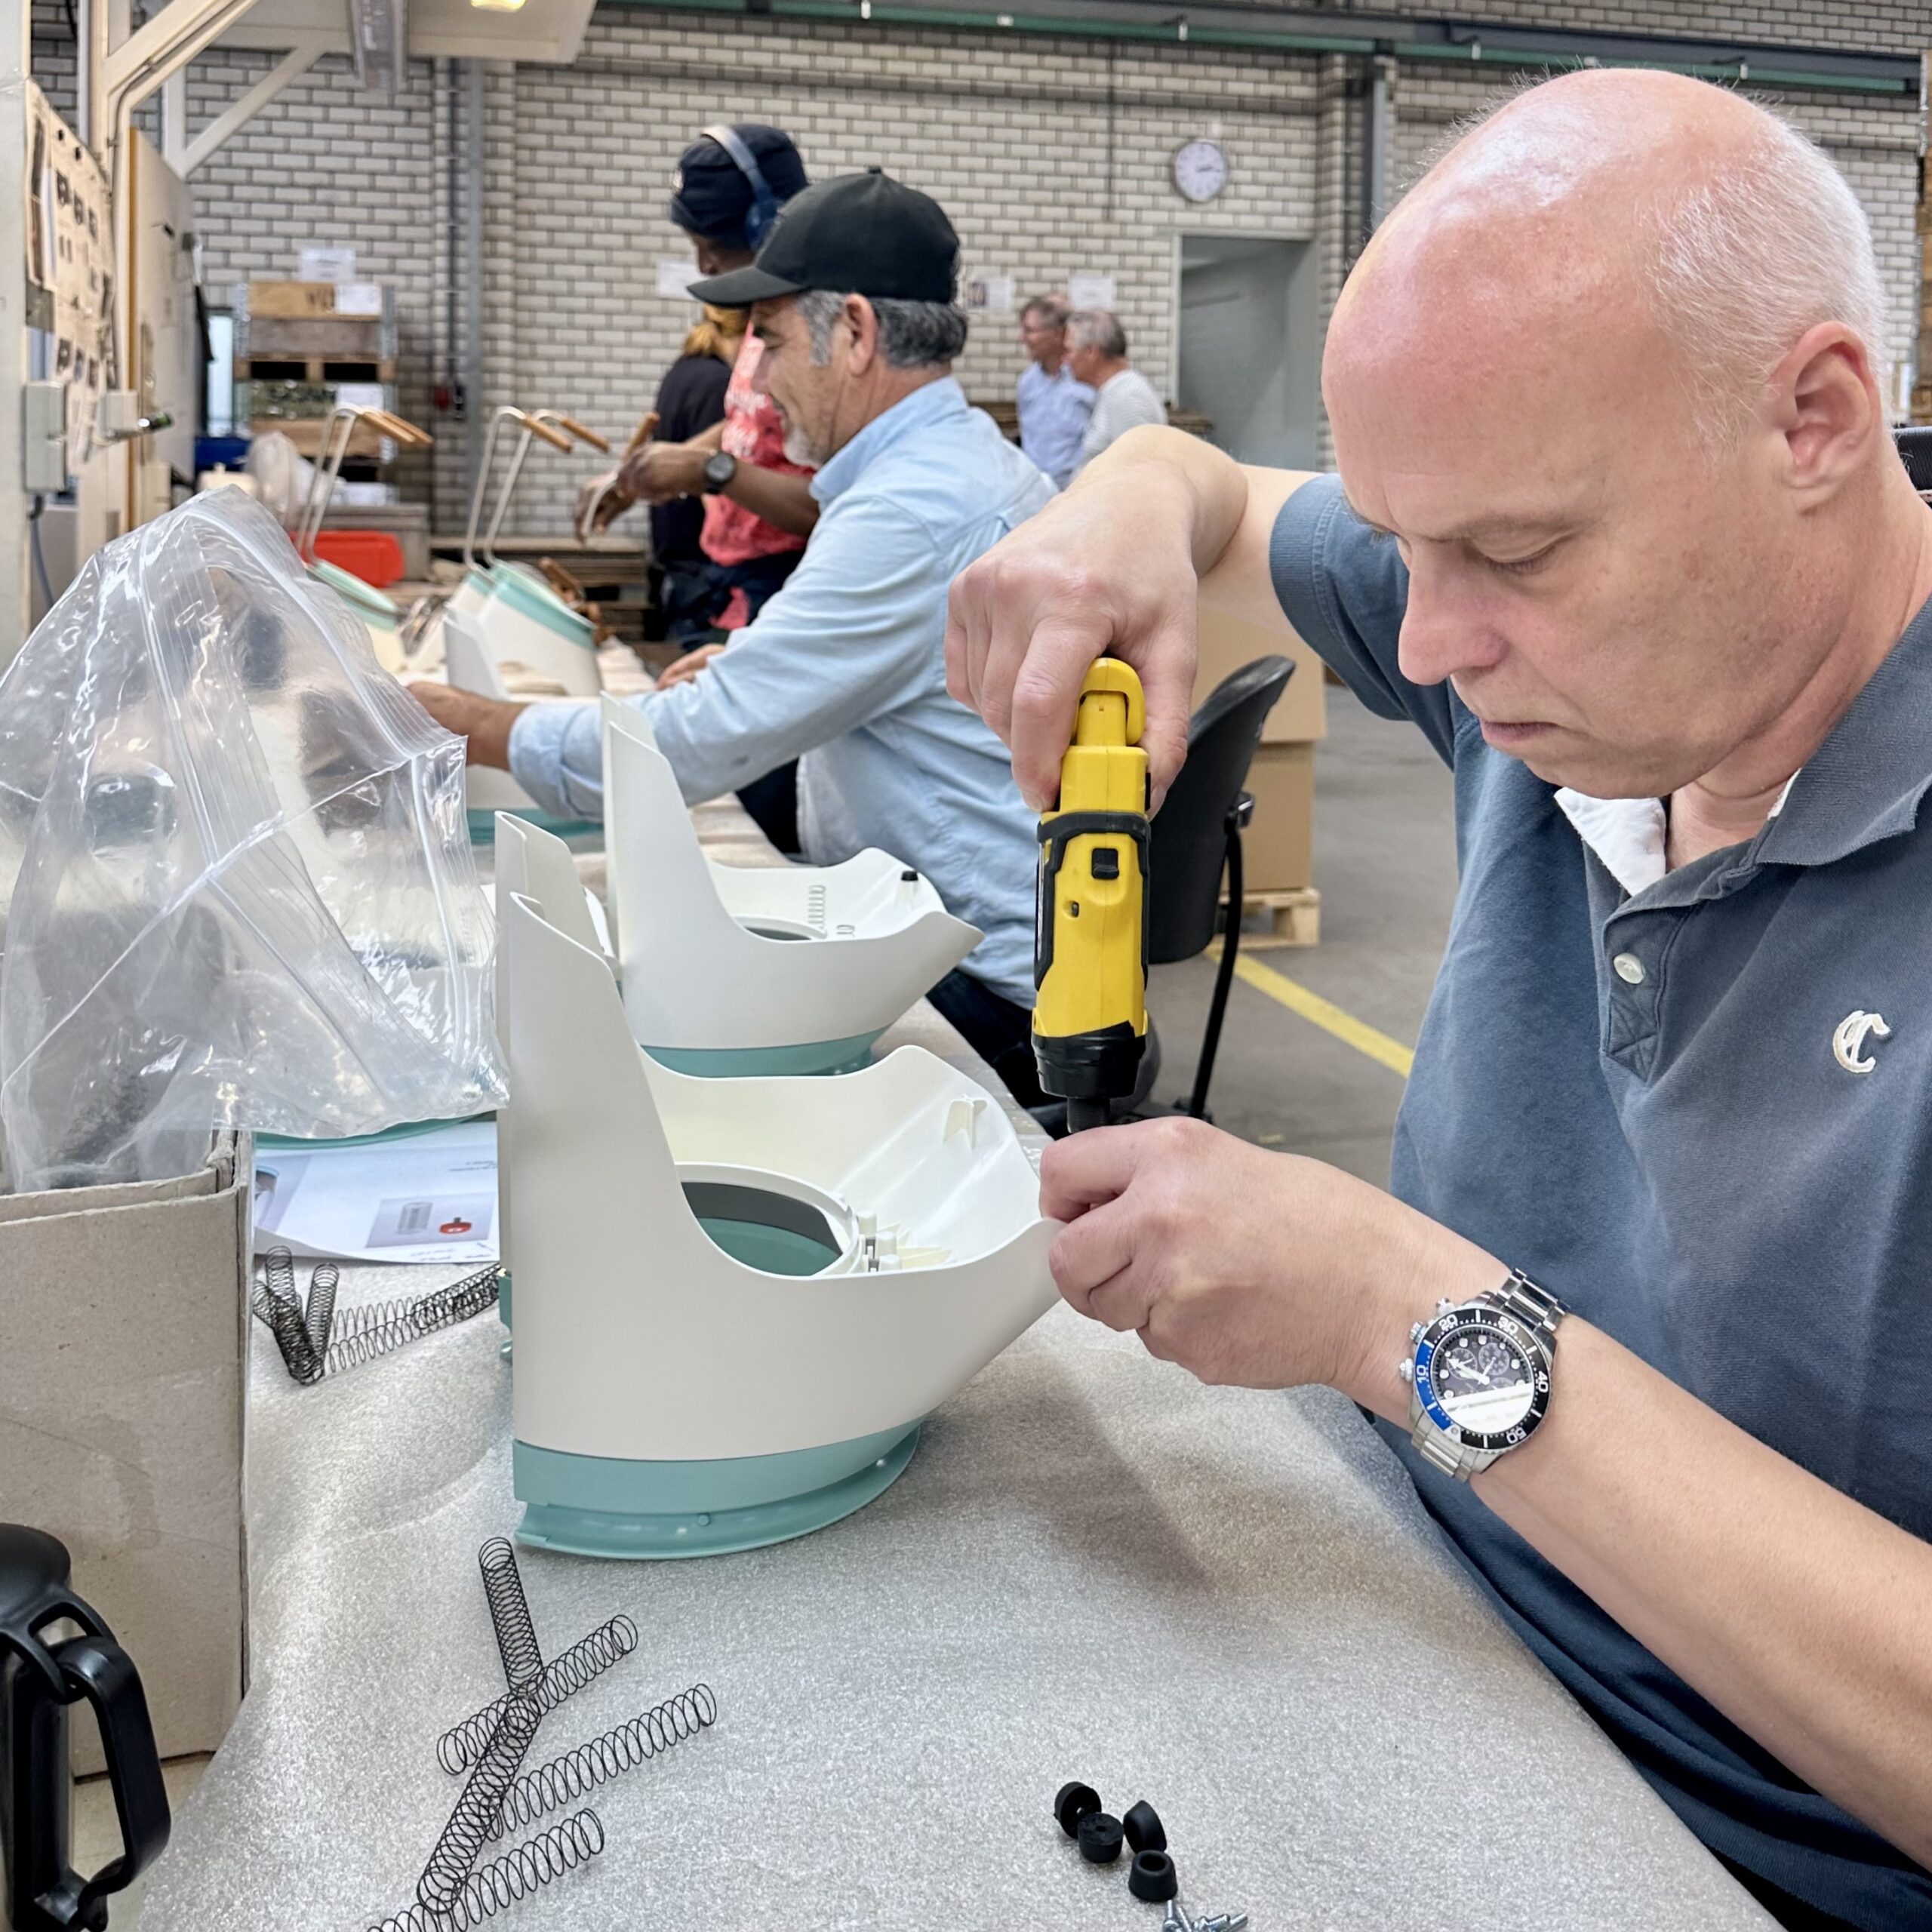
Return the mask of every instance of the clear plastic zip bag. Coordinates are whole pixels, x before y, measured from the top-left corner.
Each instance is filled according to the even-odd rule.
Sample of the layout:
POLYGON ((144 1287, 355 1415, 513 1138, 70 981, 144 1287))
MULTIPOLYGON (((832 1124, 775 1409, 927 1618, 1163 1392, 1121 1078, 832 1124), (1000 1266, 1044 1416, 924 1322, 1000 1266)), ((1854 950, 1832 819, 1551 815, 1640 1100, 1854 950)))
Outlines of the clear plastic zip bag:
POLYGON ((375 661, 363 626, 304 571, 275 520, 238 489, 202 496, 97 553, 0 679, 0 1123, 11 1186, 22 1190, 174 1176, 198 1167, 217 1125, 318 1138, 369 1134, 406 1121, 463 1115, 494 1105, 503 1094, 491 996, 494 928, 467 837, 463 751, 375 661))

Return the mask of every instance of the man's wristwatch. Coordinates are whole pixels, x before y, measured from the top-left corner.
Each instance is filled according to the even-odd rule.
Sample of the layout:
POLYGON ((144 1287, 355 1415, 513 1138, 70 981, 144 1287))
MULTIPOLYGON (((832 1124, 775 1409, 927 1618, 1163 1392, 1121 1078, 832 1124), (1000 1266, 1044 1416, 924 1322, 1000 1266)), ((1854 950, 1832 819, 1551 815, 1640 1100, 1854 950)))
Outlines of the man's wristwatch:
POLYGON ((1434 1320, 1412 1327, 1413 1355, 1401 1360, 1397 1372, 1411 1386, 1410 1420, 1414 1447, 1434 1466, 1465 1482, 1527 1439, 1542 1421, 1549 1399, 1558 1325, 1567 1311, 1556 1299, 1516 1270, 1499 1288, 1463 1303, 1439 1303, 1434 1320))
POLYGON ((706 494, 721 494, 731 485, 738 466, 738 458, 729 453, 721 450, 710 454, 703 466, 702 475, 706 494))

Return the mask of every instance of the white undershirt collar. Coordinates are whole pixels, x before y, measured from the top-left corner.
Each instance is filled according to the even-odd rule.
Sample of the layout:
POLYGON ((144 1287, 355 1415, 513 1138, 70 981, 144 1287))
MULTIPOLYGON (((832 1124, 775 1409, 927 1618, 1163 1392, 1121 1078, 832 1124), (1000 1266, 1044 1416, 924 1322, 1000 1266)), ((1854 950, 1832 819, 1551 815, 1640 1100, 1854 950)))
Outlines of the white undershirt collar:
MULTIPOLYGON (((1626 893, 1634 897, 1663 879, 1667 875, 1667 819, 1663 801, 1655 798, 1597 798, 1566 787, 1556 790, 1554 799, 1583 839, 1626 893)), ((1785 785, 1767 816, 1774 819, 1781 812, 1798 774, 1795 773, 1785 785)))

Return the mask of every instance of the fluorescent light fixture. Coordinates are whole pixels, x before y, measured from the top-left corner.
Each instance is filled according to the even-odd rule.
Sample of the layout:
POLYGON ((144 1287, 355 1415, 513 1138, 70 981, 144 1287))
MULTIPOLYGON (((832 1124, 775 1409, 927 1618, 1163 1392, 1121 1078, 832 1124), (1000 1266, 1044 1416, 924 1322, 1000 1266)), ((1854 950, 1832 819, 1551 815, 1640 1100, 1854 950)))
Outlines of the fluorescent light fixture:
POLYGON ((525 4, 525 0, 469 0, 470 5, 475 10, 507 12, 519 11, 525 4))

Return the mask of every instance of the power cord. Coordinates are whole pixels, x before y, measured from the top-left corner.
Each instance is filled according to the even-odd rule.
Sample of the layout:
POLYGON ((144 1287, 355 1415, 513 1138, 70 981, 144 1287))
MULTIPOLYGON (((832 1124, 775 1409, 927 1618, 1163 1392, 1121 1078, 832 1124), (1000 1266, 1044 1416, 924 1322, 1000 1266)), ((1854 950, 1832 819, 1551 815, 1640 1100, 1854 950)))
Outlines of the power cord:
POLYGON ((56 601, 45 560, 40 531, 40 520, 47 500, 44 494, 35 496, 29 518, 31 551, 36 577, 46 611, 51 611, 56 601))

